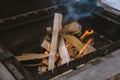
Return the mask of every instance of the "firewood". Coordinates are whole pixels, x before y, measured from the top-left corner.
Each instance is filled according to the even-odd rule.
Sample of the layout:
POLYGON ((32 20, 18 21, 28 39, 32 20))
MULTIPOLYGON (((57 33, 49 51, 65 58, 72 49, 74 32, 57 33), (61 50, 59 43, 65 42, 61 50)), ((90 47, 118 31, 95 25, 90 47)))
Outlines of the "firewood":
MULTIPOLYGON (((86 45, 84 43, 79 40, 79 39, 72 35, 63 35, 64 38, 71 44, 75 47, 77 47, 75 48, 79 51, 86 45)), ((85 54, 92 52, 96 50, 95 48, 89 45, 88 47, 84 49, 82 53, 85 54)))
POLYGON ((66 45, 67 49, 69 49, 73 47, 68 41, 66 41, 66 45))
POLYGON ((63 61, 59 60, 57 66, 57 67, 61 66, 62 62, 63 61))
POLYGON ((46 65, 48 65, 48 59, 43 59, 42 63, 46 65))
POLYGON ((46 39, 48 41, 50 41, 52 36, 52 28, 51 27, 47 27, 46 29, 47 31, 47 35, 43 38, 46 39))
MULTIPOLYGON (((46 58, 42 58, 42 63, 46 65, 48 65, 48 59, 46 58)), ((58 60, 60 55, 57 53, 55 56, 55 62, 58 60)))
MULTIPOLYGON (((78 22, 74 22, 69 24, 68 24, 64 26, 64 30, 68 33, 72 32, 74 34, 81 33, 81 28, 82 30, 81 24, 80 26, 78 22)), ((45 48, 47 51, 47 47, 49 43, 48 39, 49 41, 50 39, 51 34, 52 36, 52 31, 51 27, 47 27, 46 30, 47 28, 47 35, 46 35, 44 40, 43 41, 41 45, 41 47, 45 48)), ((62 27, 61 26, 61 28, 62 28, 62 27)))
POLYGON ((45 72, 49 69, 48 68, 47 66, 39 66, 38 69, 38 73, 41 74, 44 72, 45 72))
POLYGON ((55 56, 55 62, 59 59, 60 55, 58 52, 55 56))
POLYGON ((42 54, 30 53, 25 53, 22 55, 14 57, 19 61, 31 60, 44 58, 47 57, 48 57, 48 55, 42 54))
POLYGON ((93 42, 93 38, 89 38, 87 42, 86 42, 84 46, 79 52, 77 55, 78 56, 74 56, 77 58, 81 57, 87 54, 88 53, 84 53, 83 55, 83 51, 86 52, 86 48, 92 48, 90 46, 93 42))
POLYGON ((58 13, 55 13, 54 21, 53 26, 53 31, 51 43, 50 50, 49 58, 48 63, 48 70, 53 70, 55 66, 55 54, 57 53, 58 39, 58 33, 59 33, 62 22, 62 14, 58 13))
POLYGON ((48 51, 48 49, 49 41, 48 41, 45 39, 44 39, 41 45, 41 47, 42 47, 48 51))
POLYGON ((42 74, 42 66, 38 66, 38 70, 37 68, 39 74, 42 74))
POLYGON ((59 46, 58 50, 59 49, 60 56, 62 60, 62 64, 68 63, 70 61, 70 57, 68 53, 68 51, 66 47, 65 42, 62 36, 60 38, 59 46))
POLYGON ((46 29, 47 31, 47 33, 50 37, 52 34, 52 28, 51 27, 47 27, 46 29))
POLYGON ((49 67, 43 66, 41 69, 42 72, 46 72, 48 68, 49 67))
POLYGON ((72 56, 72 58, 76 56, 78 52, 78 50, 76 48, 72 47, 68 49, 68 51, 71 58, 72 56))
POLYGON ((81 33, 82 28, 80 24, 77 22, 73 22, 64 26, 64 30, 65 30, 70 33, 76 34, 81 33))

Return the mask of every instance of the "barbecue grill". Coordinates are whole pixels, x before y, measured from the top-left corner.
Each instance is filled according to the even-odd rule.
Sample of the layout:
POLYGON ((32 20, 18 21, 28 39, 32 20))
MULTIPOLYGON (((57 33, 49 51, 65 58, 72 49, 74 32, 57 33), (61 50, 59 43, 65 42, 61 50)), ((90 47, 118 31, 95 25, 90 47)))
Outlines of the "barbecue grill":
MULTIPOLYGON (((66 13, 66 9, 65 7, 67 3, 61 4, 52 5, 47 2, 43 3, 48 5, 47 7, 42 6, 38 9, 40 10, 35 10, 39 7, 35 6, 35 9, 32 10, 32 12, 30 8, 30 12, 24 9, 24 10, 28 12, 22 13, 23 12, 19 11, 21 13, 15 13, 21 15, 17 15, 13 16, 11 13, 12 17, 9 17, 4 14, 3 18, 0 19, 0 59, 6 67, 16 79, 21 80, 21 78, 24 80, 24 79, 29 80, 46 80, 56 76, 65 72, 71 69, 75 69, 78 66, 86 63, 93 59, 97 58, 98 57, 102 57, 106 55, 115 50, 120 48, 120 35, 119 37, 120 31, 120 16, 109 12, 100 7, 96 7, 96 8, 92 14, 94 16, 88 16, 77 20, 86 30, 86 28, 90 28, 94 29, 95 33, 91 36, 94 38, 94 46, 97 50, 94 52, 90 53, 86 55, 81 58, 76 59, 70 62, 69 61, 69 66, 66 64, 64 64, 54 69, 54 72, 52 72, 52 70, 47 71, 41 74, 38 74, 37 69, 36 67, 23 67, 22 63, 23 64, 32 63, 32 62, 21 62, 21 63, 16 60, 14 56, 21 55, 22 53, 29 52, 37 53, 45 51, 44 50, 44 49, 40 47, 41 42, 42 42, 44 37, 47 32, 46 31, 46 27, 52 26, 53 20, 53 15, 55 12, 59 12, 65 15, 66 13)), ((71 20, 67 22, 64 24, 72 22, 75 20, 71 20)), ((33 62, 35 63, 36 61, 37 63, 37 60, 33 62)))

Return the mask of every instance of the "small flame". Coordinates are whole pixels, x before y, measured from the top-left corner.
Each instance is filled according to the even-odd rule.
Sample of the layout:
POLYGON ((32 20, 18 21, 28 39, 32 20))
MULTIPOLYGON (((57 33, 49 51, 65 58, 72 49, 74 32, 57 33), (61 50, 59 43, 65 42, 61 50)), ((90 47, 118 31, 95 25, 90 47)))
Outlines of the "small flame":
POLYGON ((52 44, 48 43, 47 47, 47 51, 44 52, 45 55, 48 55, 50 50, 50 45, 52 44))
POLYGON ((89 32, 89 30, 86 30, 84 34, 80 37, 80 39, 82 42, 85 38, 85 37, 89 36, 89 35, 94 33, 94 30, 92 28, 89 32))
POLYGON ((93 38, 89 38, 89 39, 86 43, 84 47, 80 50, 77 56, 76 55, 77 58, 80 57, 80 56, 85 49, 90 45, 93 43, 93 38))
POLYGON ((44 54, 47 55, 50 53, 47 51, 45 51, 44 54))

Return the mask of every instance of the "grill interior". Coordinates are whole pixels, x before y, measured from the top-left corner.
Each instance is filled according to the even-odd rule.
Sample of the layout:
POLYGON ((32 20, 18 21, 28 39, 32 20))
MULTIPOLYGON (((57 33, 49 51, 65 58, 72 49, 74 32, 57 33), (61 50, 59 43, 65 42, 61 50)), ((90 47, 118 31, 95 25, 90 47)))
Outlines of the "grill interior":
MULTIPOLYGON (((51 15, 54 9, 50 8, 47 12, 43 10, 43 11, 38 12, 38 14, 32 14, 34 13, 29 14, 28 13, 26 18, 24 15, 22 15, 17 17, 17 19, 15 16, 15 20, 13 19, 14 17, 10 19, 4 20, 4 22, 0 24, 2 27, 0 31, 0 42, 3 47, 11 52, 16 56, 26 52, 28 53, 31 52, 35 53, 39 53, 44 51, 44 49, 40 47, 41 42, 42 42, 44 37, 46 33, 46 27, 52 26, 53 22, 53 16, 51 15)), ((89 28, 91 28, 95 30, 95 33, 91 36, 93 36, 95 40, 94 44, 95 43, 94 47, 98 49, 98 50, 103 47, 110 44, 120 40, 120 35, 119 37, 120 31, 120 25, 102 16, 95 13, 94 12, 94 17, 89 17, 83 18, 77 21, 83 26, 84 29, 89 28)), ((25 67, 32 76, 38 79, 37 67, 25 67)), ((59 6, 59 7, 63 9, 63 6, 59 6)), ((69 23, 74 21, 69 21, 71 22, 66 22, 69 23)), ((63 12, 62 12, 63 14, 65 13, 63 12)), ((48 74, 47 76, 49 77, 48 74)))
MULTIPOLYGON (((47 18, 26 24, 20 26, 16 26, 16 27, 1 31, 0 32, 0 40, 1 42, 4 46, 6 48, 12 52, 13 54, 18 55, 21 53, 28 51, 29 52, 39 52, 42 50, 39 47, 42 40, 46 33, 46 27, 52 26, 53 22, 53 17, 47 17, 47 18), (36 47, 35 50, 34 49, 33 51, 34 47, 36 47)), ((120 36, 118 35, 120 32, 119 33, 120 27, 118 24, 117 24, 107 20, 100 16, 97 16, 93 18, 87 17, 77 21, 84 27, 82 28, 92 28, 98 33, 102 35, 111 41, 115 41, 120 40, 120 36)))

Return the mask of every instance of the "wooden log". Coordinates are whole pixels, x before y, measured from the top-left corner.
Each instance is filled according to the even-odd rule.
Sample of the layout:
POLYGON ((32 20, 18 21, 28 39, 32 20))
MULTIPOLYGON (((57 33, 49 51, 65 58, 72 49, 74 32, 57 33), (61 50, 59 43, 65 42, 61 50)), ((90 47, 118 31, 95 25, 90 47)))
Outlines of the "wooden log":
POLYGON ((82 27, 78 22, 73 22, 64 26, 64 30, 67 30, 65 31, 71 33, 76 34, 81 33, 82 27))
POLYGON ((57 67, 61 66, 62 62, 59 58, 59 60, 57 66, 57 67))
POLYGON ((47 66, 39 66, 38 69, 38 73, 41 74, 44 72, 45 72, 49 69, 48 68, 47 66))
POLYGON ((60 56, 62 60, 62 64, 69 63, 70 59, 70 57, 68 53, 68 51, 66 47, 65 42, 62 36, 60 38, 59 46, 58 50, 59 49, 60 56))
POLYGON ((46 65, 48 65, 48 59, 43 59, 42 63, 46 65))
POLYGON ((59 33, 62 22, 62 14, 58 13, 55 13, 54 21, 53 26, 53 33, 51 42, 50 51, 48 63, 48 70, 53 70, 55 66, 55 54, 57 53, 58 39, 58 33, 59 33))
POLYGON ((44 67, 43 66, 41 70, 43 71, 41 72, 46 72, 48 69, 49 68, 45 66, 44 67))
MULTIPOLYGON (((63 35, 63 36, 69 43, 75 47, 77 47, 75 48, 79 51, 81 51, 81 49, 86 45, 84 43, 79 40, 79 39, 72 35, 63 35)), ((89 45, 88 47, 84 49, 82 53, 85 54, 87 54, 96 50, 95 48, 89 45)))
MULTIPOLYGON (((77 22, 73 22, 64 26, 64 30, 68 33, 72 32, 74 34, 81 33, 82 28, 80 24, 77 22)), ((46 35, 44 40, 43 41, 41 45, 41 47, 45 48, 47 50, 49 42, 48 40, 51 40, 49 38, 51 37, 48 37, 52 34, 52 30, 51 27, 47 27, 46 30, 47 28, 47 34, 49 35, 46 35)), ((61 26, 61 28, 62 28, 62 27, 61 26)))
POLYGON ((76 48, 72 47, 68 49, 68 51, 71 58, 72 56, 72 58, 76 56, 78 54, 78 50, 76 48))
POLYGON ((50 42, 45 39, 44 39, 41 45, 41 47, 42 47, 48 51, 48 47, 50 43, 50 42))
POLYGON ((19 56, 14 57, 19 61, 31 60, 44 58, 49 56, 48 55, 42 54, 30 53, 29 54, 27 53, 19 56))
POLYGON ((50 41, 52 36, 52 28, 51 27, 47 27, 46 30, 47 30, 47 34, 44 38, 48 41, 50 41))
POLYGON ((50 37, 52 34, 52 28, 51 27, 47 27, 46 29, 47 31, 47 33, 50 37))

